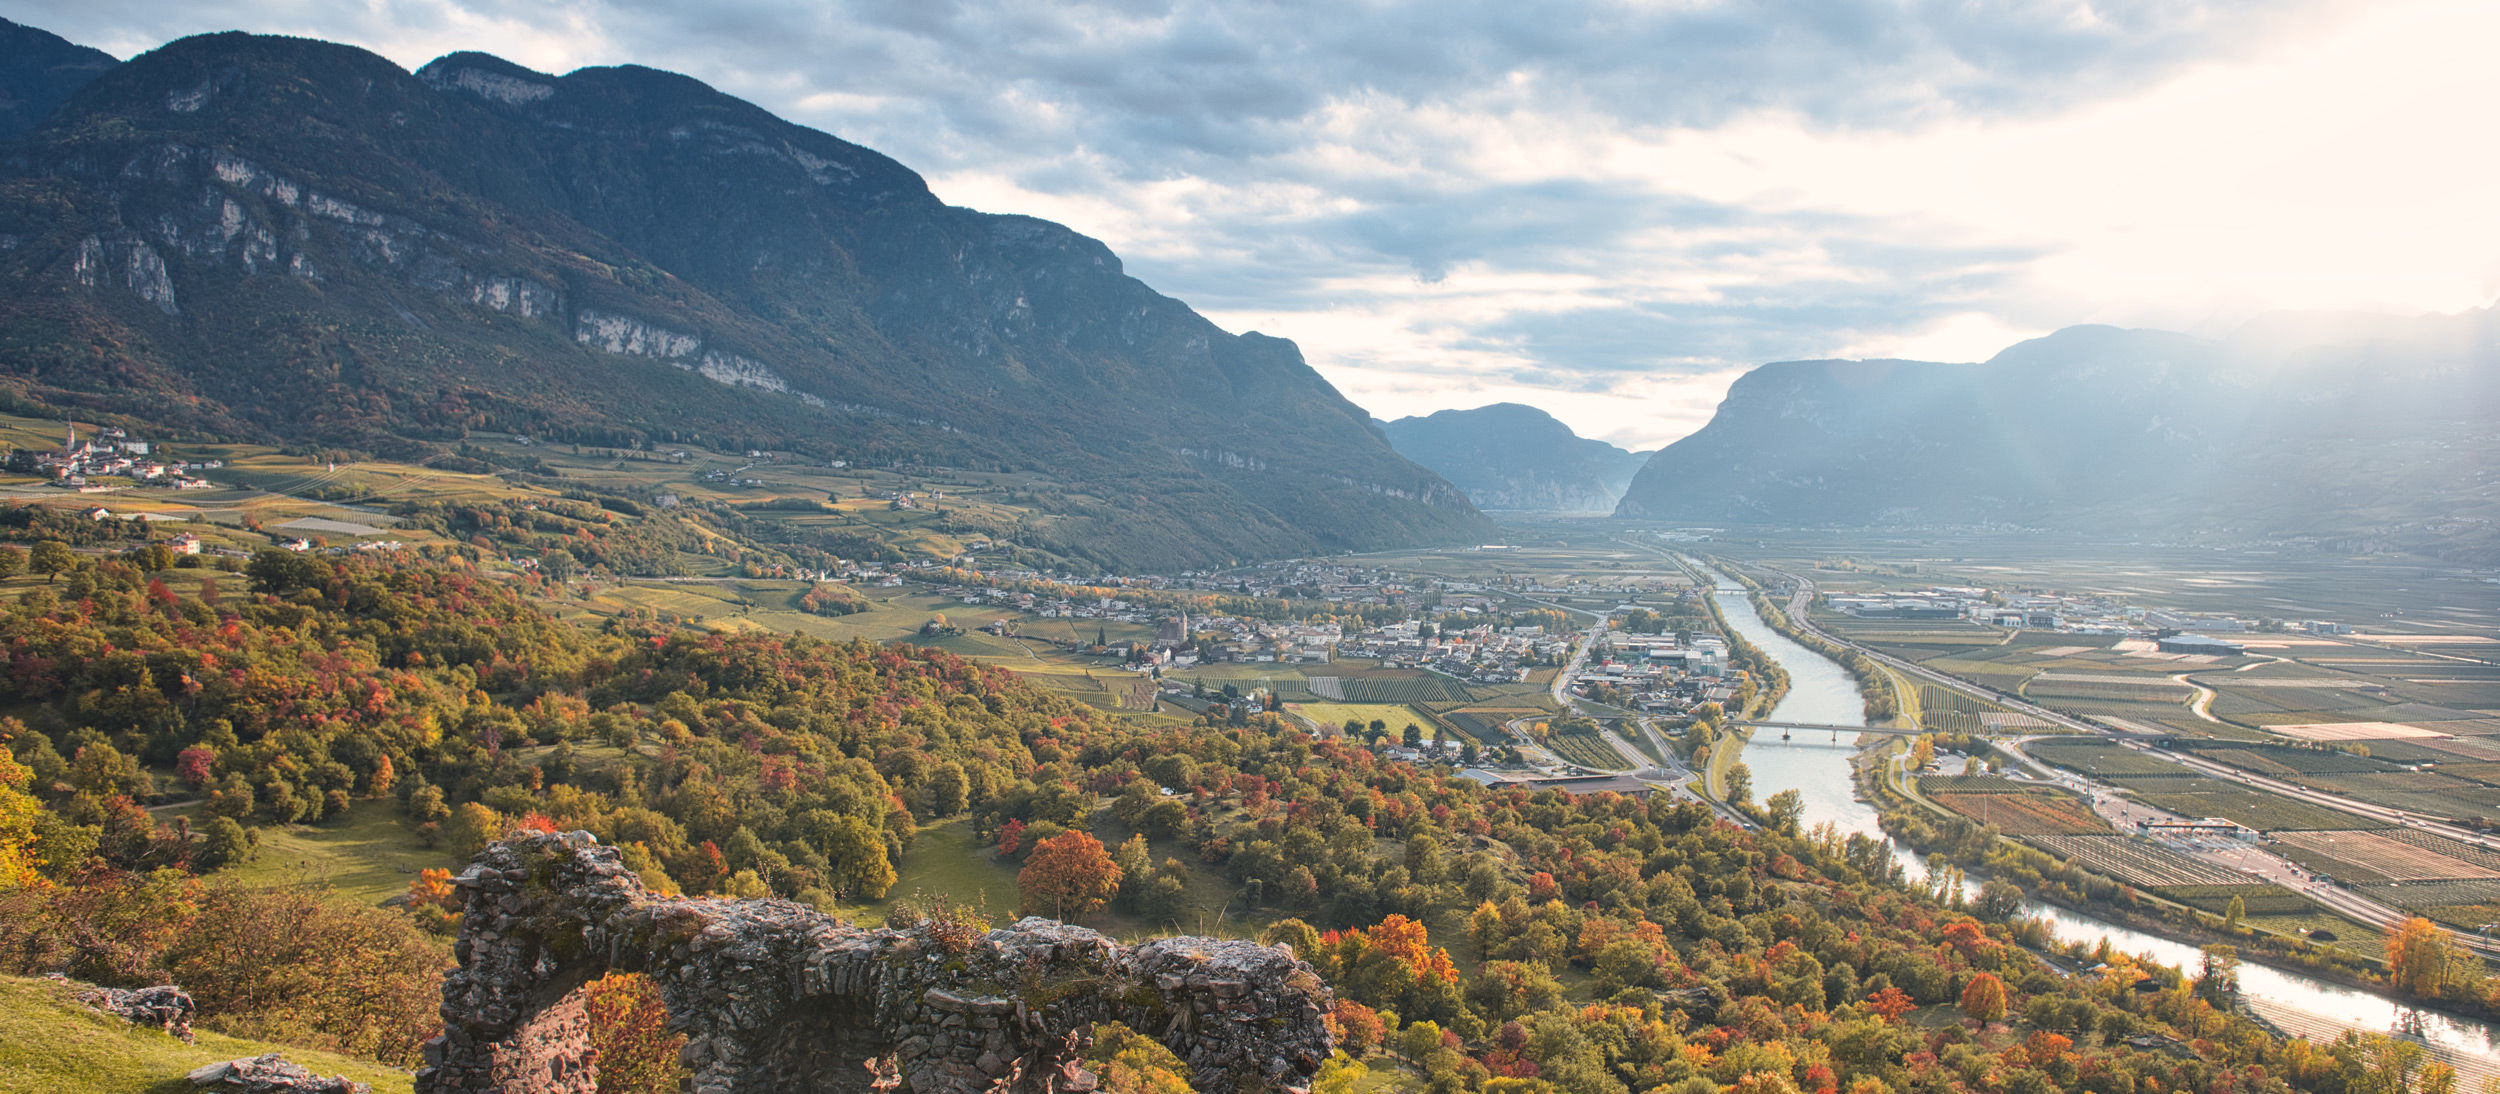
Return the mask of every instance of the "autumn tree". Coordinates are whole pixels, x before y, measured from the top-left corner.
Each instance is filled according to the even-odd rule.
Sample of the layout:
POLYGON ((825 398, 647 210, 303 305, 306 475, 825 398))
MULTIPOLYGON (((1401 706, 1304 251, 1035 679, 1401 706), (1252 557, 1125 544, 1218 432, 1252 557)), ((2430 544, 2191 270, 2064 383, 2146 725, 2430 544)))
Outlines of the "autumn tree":
POLYGON ((1911 997, 1896 986, 1888 985, 1867 998, 1865 1007, 1888 1023, 1895 1023, 1905 1014, 1915 1009, 1917 1005, 1911 997))
POLYGON ((2458 961, 2457 951, 2449 934, 2426 918, 2416 916, 2398 925, 2387 936, 2384 947, 2390 982, 2403 990, 2419 996, 2434 997, 2447 985, 2452 968, 2458 961))
POLYGON ((683 1068, 679 1051, 685 1036, 666 1029, 667 1011, 657 985, 638 973, 611 973, 585 986, 584 1001, 597 1068, 598 1094, 668 1094, 679 1089, 683 1068))
POLYGON ((35 846, 43 810, 40 802, 26 791, 34 773, 14 759, 5 748, 0 748, 0 892, 34 884, 40 864, 35 846))
POLYGON ((1122 872, 1099 840, 1086 832, 1068 832, 1038 842, 1019 875, 1018 882, 1024 910, 1031 915, 1047 914, 1062 921, 1079 918, 1097 909, 1117 892, 1122 872))
POLYGON ((2007 992, 2003 984, 1994 974, 1982 971, 1974 975, 1962 993, 1960 1001, 1961 1008, 1967 1017, 1984 1025, 2004 1019, 2008 1008, 2007 992))

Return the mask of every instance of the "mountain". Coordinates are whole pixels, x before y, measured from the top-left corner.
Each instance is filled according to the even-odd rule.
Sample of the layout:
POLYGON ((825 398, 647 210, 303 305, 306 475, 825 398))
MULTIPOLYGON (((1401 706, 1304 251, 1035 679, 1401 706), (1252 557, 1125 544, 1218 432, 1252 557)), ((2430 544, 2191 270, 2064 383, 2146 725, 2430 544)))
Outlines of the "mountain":
POLYGON ((946 206, 904 165, 670 73, 628 65, 549 76, 479 53, 450 54, 412 74, 367 51, 322 42, 230 33, 183 39, 104 72, 38 129, 0 150, 0 395, 219 436, 338 446, 415 459, 478 429, 608 445, 685 443, 778 450, 869 465, 946 467, 1016 475, 1043 516, 1014 531, 1017 540, 1113 566, 1163 568, 1483 537, 1490 524, 1447 482, 1398 455, 1286 340, 1227 332, 1129 276, 1105 246, 1052 222, 946 206))
POLYGON ((0 19, 0 142, 17 137, 47 118, 80 87, 119 63, 107 53, 72 43, 46 31, 0 19))
POLYGON ((2218 341, 2158 331, 2077 326, 2013 346, 1982 365, 1899 361, 1801 361, 1763 365, 1737 380, 1707 427, 1657 452, 1638 472, 1617 511, 1618 516, 1700 523, 1843 524, 2006 524, 2164 536, 2209 533, 2301 537, 2362 549, 2404 547, 2496 558, 2500 445, 2489 425, 2500 418, 2500 315, 2487 311, 2410 319, 2274 316, 2218 341))
POLYGON ((1648 453, 1631 453, 1602 441, 1578 437, 1569 427, 1537 408, 1503 402, 1468 410, 1450 410, 1380 424, 1396 451, 1443 476, 1479 506, 1488 509, 1601 512, 1612 510, 1648 453))

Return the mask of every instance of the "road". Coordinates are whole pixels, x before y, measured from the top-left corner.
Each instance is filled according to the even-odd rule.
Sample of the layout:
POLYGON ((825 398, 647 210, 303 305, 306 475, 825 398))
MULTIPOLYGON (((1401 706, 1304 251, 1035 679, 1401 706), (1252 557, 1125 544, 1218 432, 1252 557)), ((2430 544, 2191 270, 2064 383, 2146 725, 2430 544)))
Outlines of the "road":
MULTIPOLYGON (((1693 787, 1700 776, 1682 764, 1651 718, 1641 714, 1590 702, 1570 694, 1568 688, 1585 666, 1589 654, 1610 628, 1607 615, 1526 597, 1518 599, 1595 617, 1595 622, 1583 635, 1568 663, 1556 673, 1550 692, 1557 707, 1563 711, 1621 718, 1635 724, 1665 760, 1664 766, 1640 753, 1636 747, 1613 732, 1601 731, 1599 735, 1629 764, 1629 771, 1601 771, 1569 762, 1541 748, 1560 766, 1594 774, 1627 774, 1642 781, 1664 785, 1671 794, 1680 794, 1704 802, 1720 817, 1747 829, 1757 827, 1753 821, 1693 787)), ((1506 727, 1519 743, 1538 748, 1528 737, 1522 725, 1530 719, 1518 719, 1506 727)))
MULTIPOLYGON (((2247 772, 2189 754, 2160 748, 2139 740, 2119 738, 2119 745, 2181 765, 2203 775, 2347 813, 2389 821, 2500 852, 2500 842, 2456 826, 2247 772)), ((2409 913, 2378 903, 2331 882, 2312 880, 2310 873, 2285 859, 2254 847, 2224 848, 2217 846, 2192 851, 2202 858, 2302 893, 2318 904, 2358 922, 2386 930, 2412 917, 2409 913)), ((1922 680, 2080 732, 2113 739, 2106 729, 1979 685, 1972 684, 1838 637, 1814 625, 1806 615, 1815 591, 1813 583, 1786 571, 1775 571, 1797 585, 1788 608, 1789 619, 1803 631, 1922 680)), ((2119 797, 2115 789, 2077 774, 2053 770, 2024 754, 2018 740, 2010 751, 2044 775, 2088 791, 2099 810, 2105 802, 2126 801, 2121 817, 2137 812, 2172 820, 2168 814, 2119 797)), ((2460 932, 2454 940, 2488 957, 2500 957, 2500 945, 2460 932)))

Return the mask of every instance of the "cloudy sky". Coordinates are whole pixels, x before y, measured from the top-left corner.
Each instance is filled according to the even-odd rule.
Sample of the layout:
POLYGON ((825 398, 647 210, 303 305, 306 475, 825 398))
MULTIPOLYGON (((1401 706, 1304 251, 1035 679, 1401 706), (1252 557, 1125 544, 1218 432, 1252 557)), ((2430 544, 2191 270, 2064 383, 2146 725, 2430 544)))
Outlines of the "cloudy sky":
POLYGON ((679 71, 904 161, 954 204, 1055 218, 1112 245, 1136 275, 1228 327, 1288 336, 1348 395, 1384 418, 1508 399, 1543 406, 1586 434, 1647 448, 1699 427, 1737 372, 1765 360, 1831 355, 1980 360, 2013 341, 2076 322, 2106 322, 2222 334, 2267 309, 2463 310, 2500 295, 2500 151, 2486 114, 2500 95, 2500 5, 2480 0, 1139 0, 1069 3, 917 0, 0 0, 0 13, 125 57, 184 34, 229 29, 314 36, 368 47, 411 69, 452 49, 481 49, 545 71, 630 61, 679 71))

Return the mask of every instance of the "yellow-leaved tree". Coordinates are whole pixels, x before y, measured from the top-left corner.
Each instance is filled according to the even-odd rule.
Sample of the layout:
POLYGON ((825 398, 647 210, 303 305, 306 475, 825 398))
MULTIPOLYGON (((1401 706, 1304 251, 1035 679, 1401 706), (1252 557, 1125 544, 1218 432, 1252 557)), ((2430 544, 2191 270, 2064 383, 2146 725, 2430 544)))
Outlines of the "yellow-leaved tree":
POLYGON ((2416 916, 2398 925, 2386 937, 2384 950, 2391 983, 2416 996, 2436 997, 2447 984, 2453 968, 2458 962, 2458 952, 2448 932, 2425 918, 2416 916))
POLYGON ((33 778, 32 770, 17 762, 4 747, 0 747, 0 891, 22 888, 38 881, 37 869, 41 864, 35 849, 42 806, 27 790, 33 778))

